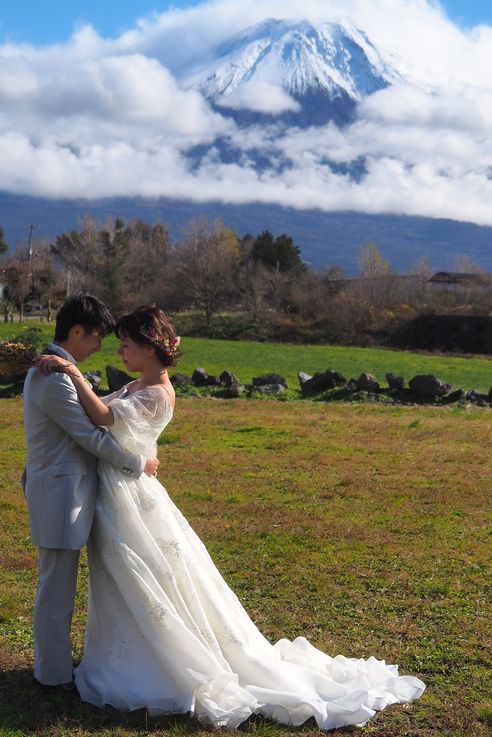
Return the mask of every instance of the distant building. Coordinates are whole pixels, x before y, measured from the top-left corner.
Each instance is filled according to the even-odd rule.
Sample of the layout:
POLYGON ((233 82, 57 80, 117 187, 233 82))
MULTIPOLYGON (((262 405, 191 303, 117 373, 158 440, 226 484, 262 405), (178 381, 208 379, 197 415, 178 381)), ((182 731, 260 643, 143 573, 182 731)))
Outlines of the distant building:
POLYGON ((477 289, 492 290, 492 275, 487 273, 479 273, 447 272, 441 271, 436 273, 429 279, 429 283, 434 288, 456 291, 467 291, 471 289, 477 289))

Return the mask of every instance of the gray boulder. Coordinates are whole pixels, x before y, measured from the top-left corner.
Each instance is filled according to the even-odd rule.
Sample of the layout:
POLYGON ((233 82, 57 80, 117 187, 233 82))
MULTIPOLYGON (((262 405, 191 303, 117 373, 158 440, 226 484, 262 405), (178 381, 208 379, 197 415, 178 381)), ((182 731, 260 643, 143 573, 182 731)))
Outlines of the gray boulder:
POLYGON ((227 388, 229 388, 235 383, 239 383, 237 377, 231 372, 225 370, 220 374, 219 379, 220 383, 227 388))
POLYGON ((328 369, 322 373, 316 373, 311 377, 303 372, 299 372, 298 375, 301 391, 304 397, 337 387, 346 386, 347 382, 345 378, 338 372, 328 369))
MULTIPOLYGON (((313 377, 305 372, 299 371, 298 374, 298 379, 302 390, 303 385, 310 381, 313 377)), ((492 388, 491 391, 492 393, 492 388)))
POLYGON ((189 385, 193 384, 192 378, 185 374, 181 373, 177 373, 170 376, 170 380, 174 387, 189 385))
POLYGON ((467 392, 466 392, 465 396, 466 400, 479 406, 483 407, 489 405, 489 400, 488 395, 476 391, 473 389, 467 392))
POLYGON ((237 380, 231 383, 227 390, 228 395, 232 398, 239 398, 245 391, 245 386, 237 380))
POLYGON ((404 388, 405 382, 404 378, 400 376, 395 376, 393 373, 389 372, 386 375, 386 379, 388 383, 389 389, 392 391, 400 391, 404 388))
POLYGON ((441 402, 444 404, 451 404, 457 402, 464 401, 466 398, 466 394, 465 389, 459 388, 442 397, 441 402))
POLYGON ((266 374, 252 379, 253 386, 258 387, 272 385, 282 385, 285 389, 289 387, 288 386, 285 378, 278 374, 273 373, 271 374, 266 374))
POLYGON ((209 376, 204 368, 196 368, 192 375, 192 381, 195 386, 206 386, 208 382, 209 376))
POLYGON ((96 370, 88 372, 83 372, 83 376, 87 379, 91 386, 94 391, 96 391, 99 389, 101 381, 101 371, 96 370))
POLYGON ((245 391, 245 387, 237 378, 232 372, 227 371, 223 371, 219 377, 219 381, 221 385, 227 390, 226 395, 232 398, 237 398, 241 396, 245 391))
POLYGON ((134 380, 134 378, 125 372, 111 366, 107 365, 105 370, 106 374, 109 391, 110 393, 116 391, 120 389, 126 384, 134 380))
POLYGON ((209 375, 204 368, 196 368, 192 375, 192 381, 194 385, 198 387, 211 386, 216 386, 220 385, 220 383, 216 376, 209 375))
POLYGON ((376 377, 369 373, 365 372, 360 375, 357 381, 357 390, 365 392, 378 392, 382 389, 376 377))
POLYGON ((452 387, 448 384, 435 377, 434 375, 418 375, 409 380, 409 387, 413 394, 419 397, 435 399, 450 393, 452 387))
POLYGON ((274 383, 270 384, 265 384, 254 386, 254 390, 264 395, 280 395, 285 394, 286 388, 283 384, 279 383, 274 383))

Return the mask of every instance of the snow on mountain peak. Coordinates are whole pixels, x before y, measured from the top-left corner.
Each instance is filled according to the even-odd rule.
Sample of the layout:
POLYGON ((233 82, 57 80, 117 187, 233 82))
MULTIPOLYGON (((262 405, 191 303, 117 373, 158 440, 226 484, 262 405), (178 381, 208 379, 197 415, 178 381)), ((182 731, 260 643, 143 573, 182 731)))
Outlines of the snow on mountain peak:
POLYGON ((363 97, 390 85, 399 76, 384 61, 381 55, 364 33, 343 22, 313 24, 307 21, 297 21, 269 19, 244 31, 216 49, 213 60, 188 71, 182 76, 181 83, 186 89, 197 89, 206 97, 221 105, 227 105, 228 98, 236 106, 243 104, 246 108, 253 95, 245 93, 259 85, 278 88, 295 100, 320 92, 332 100, 343 97, 357 104, 363 97))

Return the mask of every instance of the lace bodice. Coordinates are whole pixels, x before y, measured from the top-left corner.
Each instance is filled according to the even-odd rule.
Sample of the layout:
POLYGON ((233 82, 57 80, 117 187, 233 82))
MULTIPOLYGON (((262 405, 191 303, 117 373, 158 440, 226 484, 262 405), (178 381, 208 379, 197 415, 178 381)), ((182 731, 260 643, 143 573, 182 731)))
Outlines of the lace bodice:
POLYGON ((104 403, 111 407, 114 417, 114 425, 108 429, 121 446, 129 450, 148 457, 156 455, 156 443, 159 436, 172 418, 173 410, 171 399, 166 389, 162 386, 151 386, 144 389, 129 393, 130 383, 118 391, 103 398, 104 403))

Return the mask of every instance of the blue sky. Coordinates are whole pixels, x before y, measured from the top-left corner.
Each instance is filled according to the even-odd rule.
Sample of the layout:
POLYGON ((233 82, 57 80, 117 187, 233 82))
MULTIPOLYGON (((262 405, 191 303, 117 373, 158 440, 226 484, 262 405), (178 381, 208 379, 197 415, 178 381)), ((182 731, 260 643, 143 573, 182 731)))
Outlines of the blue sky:
MULTIPOLYGON (((172 7, 184 8, 199 4, 196 0, 175 0, 171 3, 164 0, 83 0, 73 3, 61 0, 4 0, 0 9, 0 43, 7 40, 15 42, 29 42, 37 45, 66 40, 77 23, 90 22, 102 36, 116 36, 132 27, 136 19, 154 11, 163 12, 172 7)), ((479 23, 486 23, 492 25, 492 0, 441 0, 441 4, 446 10, 451 19, 463 27, 469 27, 479 23)))

